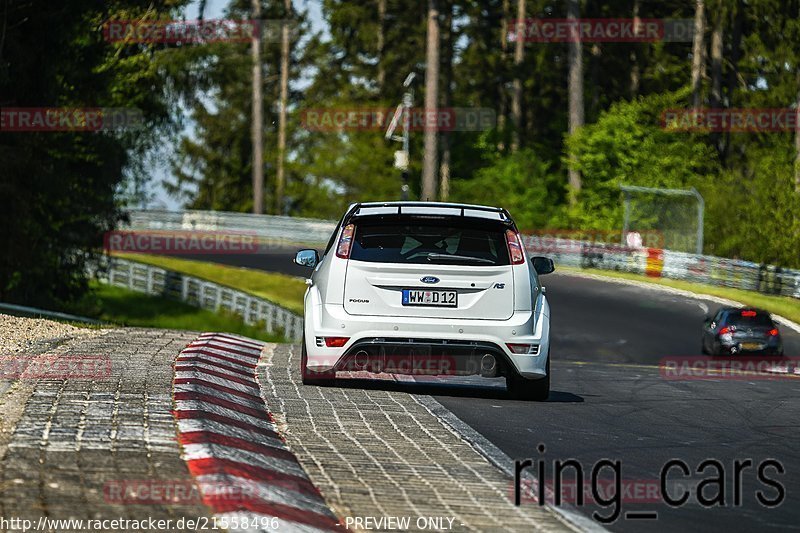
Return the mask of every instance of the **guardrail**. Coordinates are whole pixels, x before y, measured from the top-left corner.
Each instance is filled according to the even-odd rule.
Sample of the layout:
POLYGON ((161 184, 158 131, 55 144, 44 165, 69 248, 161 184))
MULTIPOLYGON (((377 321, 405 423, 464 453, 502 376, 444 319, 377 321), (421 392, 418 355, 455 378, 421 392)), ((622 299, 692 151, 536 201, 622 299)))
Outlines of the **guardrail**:
POLYGON ((800 298, 800 271, 745 261, 652 248, 632 248, 619 245, 573 241, 568 244, 563 240, 524 236, 523 241, 530 254, 551 257, 556 263, 581 268, 593 268, 634 273, 654 277, 661 277, 760 292, 767 294, 800 298))
MULTIPOLYGON (((558 239, 538 235, 524 237, 524 242, 530 254, 548 256, 558 263, 577 267, 624 271, 650 276, 683 280, 786 296, 800 298, 800 271, 735 259, 731 259, 651 248, 631 248, 614 244, 558 239)), ((314 219, 222 212, 188 210, 181 212, 157 211, 131 211, 130 230, 194 230, 248 233, 286 245, 302 243, 312 247, 320 247, 325 245, 336 225, 333 221, 314 219)))
POLYGON ((95 270, 94 274, 101 282, 156 296, 182 301, 194 306, 214 311, 224 309, 240 316, 246 324, 261 327, 268 333, 281 335, 288 339, 301 340, 303 321, 301 317, 271 301, 228 287, 188 275, 121 258, 109 258, 107 268, 95 270))
POLYGON ((240 213, 192 210, 177 212, 156 210, 146 211, 130 211, 130 229, 149 230, 202 231, 248 233, 277 244, 283 243, 287 245, 301 243, 311 247, 324 246, 335 228, 337 222, 326 220, 240 213))

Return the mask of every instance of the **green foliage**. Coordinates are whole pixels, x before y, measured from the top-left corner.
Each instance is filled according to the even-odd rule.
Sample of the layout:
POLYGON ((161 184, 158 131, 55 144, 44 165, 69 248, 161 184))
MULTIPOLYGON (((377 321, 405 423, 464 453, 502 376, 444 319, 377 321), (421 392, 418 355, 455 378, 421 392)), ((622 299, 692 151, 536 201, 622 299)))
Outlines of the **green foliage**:
POLYGON ((119 0, 108 3, 95 0, 78 0, 67 3, 37 0, 5 6, 0 18, 0 103, 4 107, 136 107, 144 113, 146 123, 140 131, 112 132, 3 132, 0 136, 0 250, 0 300, 54 308, 78 297, 87 290, 86 263, 102 242, 103 232, 113 228, 121 216, 115 195, 134 156, 155 143, 168 106, 164 98, 164 79, 150 61, 157 52, 150 46, 112 45, 104 41, 101 24, 106 19, 129 19, 146 12, 168 14, 185 2, 178 0, 119 0))
POLYGON ((493 163, 478 170, 472 179, 455 181, 453 185, 452 200, 480 204, 502 205, 511 212, 520 230, 550 227, 554 208, 552 197, 557 196, 560 185, 560 176, 552 173, 549 164, 541 159, 530 149, 523 149, 511 155, 497 158, 493 163))
POLYGON ((708 217, 707 232, 708 252, 725 257, 735 257, 778 265, 797 266, 800 262, 800 195, 795 190, 791 149, 788 145, 779 150, 775 147, 767 149, 752 149, 749 155, 750 162, 747 166, 725 171, 716 180, 715 185, 702 188, 707 199, 708 217))
POLYGON ((596 123, 586 126, 567 139, 567 149, 574 159, 574 166, 582 172, 583 188, 579 194, 577 203, 563 212, 561 219, 565 227, 587 229, 619 229, 622 222, 621 184, 668 188, 688 188, 712 179, 718 168, 713 148, 703 139, 693 134, 669 131, 662 127, 662 113, 665 109, 686 107, 685 92, 656 94, 614 104, 608 111, 601 114, 596 123))

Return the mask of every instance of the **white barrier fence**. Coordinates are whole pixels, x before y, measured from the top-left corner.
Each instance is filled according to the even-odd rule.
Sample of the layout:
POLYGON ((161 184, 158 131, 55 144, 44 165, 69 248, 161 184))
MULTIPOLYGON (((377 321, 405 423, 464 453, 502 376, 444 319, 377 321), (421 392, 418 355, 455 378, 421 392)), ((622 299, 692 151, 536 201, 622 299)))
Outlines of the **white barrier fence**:
POLYGON ((100 281, 135 291, 185 302, 191 305, 217 312, 223 309, 240 316, 246 324, 261 327, 268 333, 281 335, 287 339, 301 340, 303 318, 272 302, 241 291, 191 276, 149 265, 119 258, 111 258, 106 270, 97 270, 96 275, 100 281))
POLYGON ((760 292, 768 294, 800 298, 800 271, 740 260, 651 248, 631 248, 619 245, 554 239, 538 236, 524 236, 523 240, 529 254, 551 257, 556 263, 581 268, 593 268, 634 273, 648 276, 674 279, 760 292))
MULTIPOLYGON (((651 248, 630 248, 615 244, 589 242, 547 237, 547 229, 542 235, 524 236, 524 242, 530 254, 552 257, 556 263, 576 267, 623 271, 651 276, 683 280, 800 298, 800 271, 746 261, 651 248)), ((155 211, 131 211, 130 230, 193 230, 250 233, 279 245, 301 244, 319 248, 326 244, 336 225, 334 221, 264 215, 189 210, 181 212, 155 211)))
POLYGON ((188 210, 183 212, 160 211, 131 211, 129 230, 229 232, 234 233, 251 234, 276 246, 300 243, 313 247, 324 246, 335 228, 337 222, 325 220, 253 214, 209 211, 188 210))

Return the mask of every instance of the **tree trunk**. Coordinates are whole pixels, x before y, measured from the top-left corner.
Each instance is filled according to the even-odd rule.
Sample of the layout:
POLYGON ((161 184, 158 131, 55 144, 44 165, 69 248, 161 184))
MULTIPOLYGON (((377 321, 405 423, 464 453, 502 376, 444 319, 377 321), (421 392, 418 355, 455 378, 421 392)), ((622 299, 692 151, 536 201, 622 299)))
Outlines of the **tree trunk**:
MULTIPOLYGON (((427 18, 426 68, 425 113, 435 113, 438 102, 439 46, 438 0, 429 0, 429 6, 427 18)), ((424 133, 424 150, 421 200, 426 201, 436 201, 436 195, 438 150, 437 139, 437 127, 426 127, 424 133)))
MULTIPOLYGON (((631 64, 630 81, 629 87, 631 99, 636 98, 639 92, 641 75, 637 50, 639 49, 639 45, 633 42, 630 57, 631 64)), ((641 25, 640 12, 640 0, 634 0, 632 13, 633 15, 634 25, 636 29, 641 25)))
POLYGON ((377 79, 379 94, 383 95, 385 80, 384 49, 385 47, 385 30, 386 8, 386 0, 378 0, 378 18, 377 43, 378 66, 377 79))
MULTIPOLYGON (((582 44, 578 36, 570 37, 568 57, 569 67, 568 97, 569 101, 569 132, 571 136, 584 124, 584 101, 582 44)), ((582 181, 580 173, 574 166, 575 161, 571 160, 569 171, 570 204, 575 204, 582 185, 582 181)), ((567 18, 571 20, 580 18, 580 5, 579 0, 567 0, 567 18)))
MULTIPOLYGON (((794 175, 795 179, 795 189, 798 194, 800 194, 800 121, 800 117, 796 117, 796 121, 797 123, 795 131, 795 149, 796 153, 795 162, 795 171, 794 175)), ((796 66, 796 83, 798 91, 797 95, 795 113, 800 113, 800 66, 796 66)))
POLYGON ((276 184, 274 213, 280 215, 284 214, 285 165, 286 133, 288 94, 288 84, 290 61, 290 43, 289 22, 292 12, 292 0, 284 0, 284 18, 281 30, 281 58, 278 137, 278 157, 276 169, 276 184))
MULTIPOLYGON (((730 47, 728 55, 727 88, 727 102, 730 107, 735 107, 734 98, 739 80, 738 64, 741 57, 742 28, 744 12, 743 0, 737 0, 731 7, 730 11, 732 28, 731 32, 730 47)), ((723 142, 723 151, 721 154, 721 163, 726 166, 731 147, 731 132, 727 131, 722 134, 723 142)))
POLYGON ((499 80, 497 126, 499 137, 497 148, 501 152, 505 150, 506 132, 506 115, 508 111, 508 96, 503 86, 505 80, 508 49, 509 29, 508 25, 509 11, 509 0, 503 0, 501 11, 501 50, 500 63, 504 69, 500 72, 499 80))
POLYGON ((589 71, 591 98, 589 108, 590 116, 598 116, 600 109, 600 99, 599 99, 601 88, 600 79, 608 75, 600 71, 602 68, 602 43, 592 43, 589 52, 590 55, 589 60, 590 66, 589 71))
POLYGON ((742 27, 744 12, 744 6, 742 0, 738 0, 734 5, 732 9, 732 25, 731 40, 729 58, 729 69, 727 79, 727 95, 729 104, 733 107, 733 98, 738 82, 739 75, 738 70, 738 63, 741 57, 742 27))
POLYGON ((518 0, 517 7, 517 18, 515 32, 514 73, 511 111, 513 126, 511 146, 511 151, 514 152, 519 148, 520 142, 520 134, 522 127, 522 91, 521 68, 524 58, 524 38, 526 7, 526 0, 518 0))
POLYGON ((718 6, 712 30, 711 41, 710 63, 711 69, 711 88, 710 101, 711 107, 717 108, 721 106, 723 98, 722 91, 723 61, 723 41, 724 6, 718 6))
MULTIPOLYGON (((254 32, 251 44, 252 68, 252 105, 251 128, 251 139, 253 155, 252 170, 253 204, 253 214, 264 214, 264 185, 263 162, 263 110, 262 87, 262 72, 260 42, 260 32, 254 32)), ((251 0, 253 20, 259 20, 261 16, 261 9, 260 0, 251 0)))
MULTIPOLYGON (((453 54, 453 0, 445 0, 447 5, 445 7, 446 11, 444 21, 444 32, 442 43, 444 50, 442 63, 443 75, 442 93, 441 104, 444 109, 448 109, 451 103, 452 68, 453 54)), ((442 157, 440 167, 440 176, 439 199, 442 201, 447 201, 449 196, 450 184, 450 162, 451 158, 450 145, 450 131, 446 128, 442 133, 441 141, 442 153, 442 157)))
MULTIPOLYGON (((711 72, 711 78, 710 107, 715 108, 723 107, 723 37, 725 14, 725 7, 722 2, 715 9, 711 38, 710 62, 711 72)), ((721 162, 724 161, 725 147, 725 139, 723 135, 718 132, 711 133, 711 139, 717 151, 718 156, 721 162)))
POLYGON ((696 0, 695 5, 695 13, 693 43, 693 52, 691 76, 692 99, 694 108, 699 108, 702 102, 701 85, 702 78, 705 68, 704 61, 705 57, 704 48, 705 17, 704 10, 704 0, 696 0))

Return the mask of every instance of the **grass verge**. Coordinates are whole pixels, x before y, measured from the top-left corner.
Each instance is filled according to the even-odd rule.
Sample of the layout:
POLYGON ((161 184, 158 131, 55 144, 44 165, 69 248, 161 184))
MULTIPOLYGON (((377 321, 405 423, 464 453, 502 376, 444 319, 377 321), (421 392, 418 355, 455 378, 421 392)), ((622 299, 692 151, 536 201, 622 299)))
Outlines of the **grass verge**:
MULTIPOLYGON (((92 282, 90 294, 70 311, 118 325, 199 331, 218 331, 237 334, 260 340, 278 342, 283 341, 282 337, 266 333, 261 327, 245 325, 239 316, 225 311, 217 313, 165 298, 152 296, 96 282, 92 282)), ((87 327, 84 323, 76 326, 87 327)))
POLYGON ((624 279, 650 283, 688 291, 694 293, 719 297, 740 302, 745 305, 760 308, 774 314, 778 315, 800 324, 800 300, 785 296, 773 296, 751 291, 703 284, 664 278, 653 278, 637 274, 588 268, 584 269, 564 266, 558 266, 556 270, 579 273, 588 273, 606 277, 624 279))
POLYGON ((299 315, 303 315, 303 298, 306 288, 304 280, 284 274, 266 272, 250 269, 205 262, 169 257, 140 254, 114 254, 115 256, 159 267, 204 279, 259 296, 271 301, 299 315))

